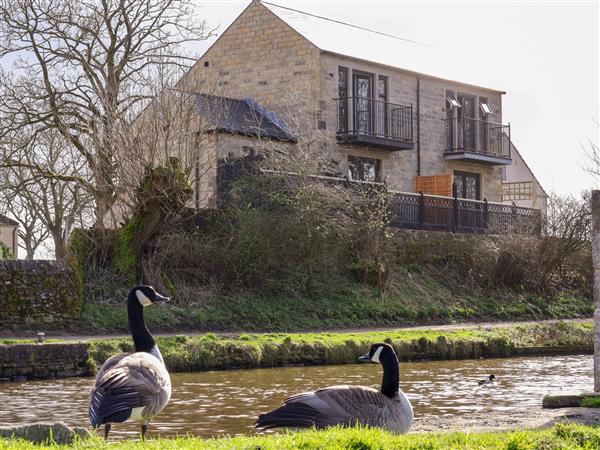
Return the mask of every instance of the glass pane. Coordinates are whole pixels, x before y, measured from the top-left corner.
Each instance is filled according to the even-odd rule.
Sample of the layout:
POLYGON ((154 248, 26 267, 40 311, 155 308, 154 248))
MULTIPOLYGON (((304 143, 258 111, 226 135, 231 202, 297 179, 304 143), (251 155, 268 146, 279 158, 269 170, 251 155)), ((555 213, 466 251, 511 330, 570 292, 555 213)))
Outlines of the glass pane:
POLYGON ((355 94, 356 98, 355 107, 355 115, 356 131, 359 133, 369 134, 371 131, 371 110, 370 87, 370 78, 362 76, 356 77, 355 86, 355 94))
POLYGON ((466 175, 465 180, 466 189, 465 198, 477 200, 478 198, 478 175, 466 175))
POLYGON ((454 178, 454 182, 456 189, 456 193, 457 197, 462 198, 464 197, 464 186, 463 177, 459 175, 455 175, 454 178))
POLYGON ((348 94, 348 87, 347 83, 348 73, 348 69, 340 67, 338 73, 338 97, 340 98, 338 106, 338 130, 341 132, 346 132, 348 128, 348 102, 347 98, 348 94))
POLYGON ((381 169, 381 161, 377 159, 352 156, 348 156, 348 177, 350 180, 379 182, 381 178, 380 167, 381 169))

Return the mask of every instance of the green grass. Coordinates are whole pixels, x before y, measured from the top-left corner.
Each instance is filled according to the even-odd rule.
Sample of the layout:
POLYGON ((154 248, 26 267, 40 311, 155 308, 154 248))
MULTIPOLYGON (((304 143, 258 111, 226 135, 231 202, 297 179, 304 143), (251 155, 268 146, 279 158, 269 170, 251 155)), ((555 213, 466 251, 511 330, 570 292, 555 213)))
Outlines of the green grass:
MULTIPOLYGON (((278 333, 250 333, 235 335, 216 335, 211 333, 191 336, 180 335, 156 338, 168 368, 172 371, 194 371, 242 368, 275 367, 298 364, 311 365, 326 365, 355 363, 358 357, 368 351, 371 344, 377 342, 387 342, 393 345, 400 359, 404 361, 422 359, 459 359, 485 357, 501 357, 535 353, 551 353, 557 350, 569 352, 592 349, 593 327, 592 322, 578 323, 557 322, 553 323, 525 324, 501 327, 442 330, 420 330, 408 329, 362 332, 278 333)), ((89 355, 97 364, 101 364, 112 354, 132 350, 131 337, 89 339, 89 355)), ((29 343, 33 340, 0 339, 0 344, 29 343)))
MULTIPOLYGON (((176 303, 147 309, 147 319, 153 331, 175 331, 190 330, 213 331, 293 331, 410 325, 438 323, 454 323, 464 321, 497 321, 555 319, 589 317, 593 315, 593 306, 590 300, 566 293, 554 299, 545 299, 534 295, 506 291, 485 295, 464 288, 459 292, 451 290, 432 277, 418 275, 419 279, 410 278, 407 272, 402 280, 402 289, 394 288, 381 299, 374 289, 358 284, 349 285, 334 293, 318 295, 314 298, 298 297, 263 297, 247 294, 201 298, 193 305, 179 308, 176 303)), ((122 332, 128 330, 126 309, 120 305, 85 304, 80 319, 75 325, 75 331, 98 333, 122 332)))
POLYGON ((0 440, 0 449, 84 449, 234 449, 271 450, 292 449, 312 450, 323 449, 382 450, 386 449, 425 450, 462 449, 466 450, 497 449, 518 450, 591 449, 600 448, 600 428, 570 424, 566 425, 562 424, 543 430, 535 430, 489 433, 472 433, 458 432, 394 435, 381 430, 358 427, 349 429, 334 428, 323 431, 310 430, 262 436, 241 436, 212 439, 185 437, 170 439, 149 439, 143 442, 126 440, 117 443, 111 442, 107 443, 98 438, 77 442, 71 446, 43 445, 36 445, 23 441, 0 440))
POLYGON ((594 408, 600 408, 600 396, 586 396, 588 397, 584 397, 581 403, 582 408, 583 407, 594 408))
MULTIPOLYGON (((441 330, 394 330, 371 332, 339 333, 328 332, 318 333, 290 333, 246 334, 231 336, 210 335, 159 337, 157 341, 169 371, 194 371, 239 368, 275 367, 295 364, 322 365, 354 363, 360 355, 368 351, 371 344, 377 342, 389 342, 394 346, 401 360, 428 359, 456 359, 486 357, 499 357, 519 354, 519 348, 551 349, 578 350, 592 347, 592 323, 575 324, 561 322, 552 324, 519 325, 505 328, 441 330)), ((89 355, 99 364, 112 354, 133 349, 130 337, 114 339, 91 339, 89 355)))

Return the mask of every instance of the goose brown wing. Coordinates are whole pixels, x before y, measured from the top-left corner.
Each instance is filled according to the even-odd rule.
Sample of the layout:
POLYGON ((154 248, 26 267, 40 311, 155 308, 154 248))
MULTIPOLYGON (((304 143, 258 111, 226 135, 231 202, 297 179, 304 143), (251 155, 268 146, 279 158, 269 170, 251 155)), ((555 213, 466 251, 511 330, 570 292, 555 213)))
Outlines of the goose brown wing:
POLYGON ((169 400, 171 387, 168 374, 160 362, 153 356, 143 353, 135 353, 122 359, 98 379, 92 393, 89 411, 90 421, 94 427, 107 422, 120 422, 128 419, 133 408, 145 407, 144 416, 151 417, 161 411, 169 400))

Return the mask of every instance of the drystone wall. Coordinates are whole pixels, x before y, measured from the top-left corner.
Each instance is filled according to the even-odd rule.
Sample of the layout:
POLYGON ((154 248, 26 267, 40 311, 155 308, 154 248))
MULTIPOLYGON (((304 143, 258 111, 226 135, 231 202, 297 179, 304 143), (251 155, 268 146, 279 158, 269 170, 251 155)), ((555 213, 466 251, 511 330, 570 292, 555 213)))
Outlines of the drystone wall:
POLYGON ((61 378, 89 375, 93 373, 93 366, 88 363, 88 343, 49 343, 47 344, 24 344, 0 345, 0 381, 22 381, 32 379, 61 378))
POLYGON ((43 331, 43 325, 50 325, 54 327, 69 323, 79 316, 83 301, 81 276, 74 267, 67 262, 42 261, 6 260, 0 262, 0 331, 31 329, 38 327, 43 331))

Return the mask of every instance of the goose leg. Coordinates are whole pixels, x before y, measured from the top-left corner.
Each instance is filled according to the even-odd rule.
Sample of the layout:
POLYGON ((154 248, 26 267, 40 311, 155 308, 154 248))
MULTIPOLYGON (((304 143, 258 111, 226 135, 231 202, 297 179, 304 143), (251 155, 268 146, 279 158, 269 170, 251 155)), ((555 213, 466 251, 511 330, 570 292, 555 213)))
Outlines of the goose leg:
POLYGON ((145 439, 146 434, 148 429, 148 425, 146 424, 142 424, 141 428, 141 432, 142 440, 145 439))
POLYGON ((107 440, 108 438, 109 433, 111 429, 111 425, 110 423, 106 423, 105 425, 104 434, 104 439, 107 440))

